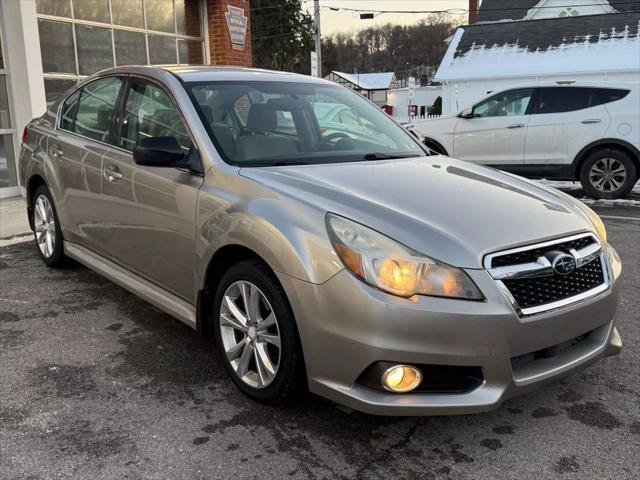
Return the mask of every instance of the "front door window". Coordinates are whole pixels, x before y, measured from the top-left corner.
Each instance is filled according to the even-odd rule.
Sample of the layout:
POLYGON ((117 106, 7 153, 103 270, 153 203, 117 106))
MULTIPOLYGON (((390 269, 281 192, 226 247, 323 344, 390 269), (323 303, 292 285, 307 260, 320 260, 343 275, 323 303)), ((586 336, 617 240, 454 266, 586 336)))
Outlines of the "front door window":
POLYGON ((525 115, 533 93, 533 89, 521 89, 517 90, 512 90, 500 93, 476 105, 473 110, 474 117, 518 116, 525 115))

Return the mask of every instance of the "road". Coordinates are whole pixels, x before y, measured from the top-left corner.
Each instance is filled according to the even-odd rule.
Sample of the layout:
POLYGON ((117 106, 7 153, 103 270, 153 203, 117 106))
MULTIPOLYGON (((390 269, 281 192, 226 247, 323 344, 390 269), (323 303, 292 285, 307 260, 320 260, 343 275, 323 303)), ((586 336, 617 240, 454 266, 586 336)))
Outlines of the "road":
POLYGON ((624 290, 617 323, 625 344, 622 355, 607 359, 574 376, 528 396, 508 401, 494 413, 469 416, 421 418, 387 418, 362 415, 311 395, 287 408, 264 407, 243 398, 227 379, 210 343, 167 315, 81 266, 58 271, 45 268, 31 242, 0 248, 0 477, 4 479, 245 478, 513 479, 600 478, 631 479, 640 478, 640 222, 640 208, 598 208, 608 228, 610 241, 618 250, 624 262, 624 290))

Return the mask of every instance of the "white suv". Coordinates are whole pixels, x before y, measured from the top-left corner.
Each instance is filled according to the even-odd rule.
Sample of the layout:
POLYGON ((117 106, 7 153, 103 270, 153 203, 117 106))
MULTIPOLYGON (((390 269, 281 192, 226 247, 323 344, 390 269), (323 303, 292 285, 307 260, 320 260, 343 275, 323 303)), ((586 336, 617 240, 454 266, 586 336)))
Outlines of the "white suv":
POLYGON ((507 89, 494 94, 456 114, 415 124, 413 128, 425 138, 424 143, 435 152, 472 162, 491 166, 532 178, 549 178, 567 180, 580 180, 586 193, 596 198, 618 198, 626 196, 634 186, 640 172, 640 105, 639 84, 607 83, 606 85, 582 84, 539 84, 507 89))

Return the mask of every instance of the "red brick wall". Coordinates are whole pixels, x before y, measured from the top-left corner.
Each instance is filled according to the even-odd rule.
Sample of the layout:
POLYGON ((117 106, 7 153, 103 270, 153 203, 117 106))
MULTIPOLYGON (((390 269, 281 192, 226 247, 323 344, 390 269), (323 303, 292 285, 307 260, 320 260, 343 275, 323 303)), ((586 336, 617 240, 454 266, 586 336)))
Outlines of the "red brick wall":
POLYGON ((251 40, 250 17, 250 5, 248 0, 206 0, 207 16, 206 23, 208 27, 210 46, 210 64, 217 65, 252 66, 251 40), (242 8, 247 19, 246 41, 242 50, 233 47, 231 43, 225 16, 227 12, 227 5, 242 8))

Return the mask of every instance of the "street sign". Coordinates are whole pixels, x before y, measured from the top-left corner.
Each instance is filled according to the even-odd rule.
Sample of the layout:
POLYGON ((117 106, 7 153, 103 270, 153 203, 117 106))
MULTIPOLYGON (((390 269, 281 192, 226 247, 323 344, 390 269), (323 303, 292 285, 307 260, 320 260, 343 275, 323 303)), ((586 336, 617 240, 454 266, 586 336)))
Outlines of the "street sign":
POLYGON ((317 54, 314 50, 310 52, 311 66, 311 76, 318 77, 318 69, 317 54))
POLYGON ((244 9, 242 8, 230 6, 228 4, 225 16, 231 43, 233 49, 240 50, 244 49, 246 40, 247 18, 244 14, 244 9))
POLYGON ((408 79, 408 93, 407 97, 409 113, 410 116, 414 115, 413 110, 415 98, 416 80, 412 75, 408 79))

